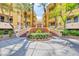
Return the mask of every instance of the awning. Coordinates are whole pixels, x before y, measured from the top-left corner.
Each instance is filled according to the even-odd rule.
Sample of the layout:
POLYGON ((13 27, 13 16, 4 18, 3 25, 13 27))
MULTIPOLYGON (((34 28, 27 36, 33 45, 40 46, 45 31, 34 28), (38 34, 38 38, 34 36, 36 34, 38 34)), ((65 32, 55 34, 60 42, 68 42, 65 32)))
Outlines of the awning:
POLYGON ((12 29, 12 28, 9 23, 1 22, 0 23, 0 29, 12 29))

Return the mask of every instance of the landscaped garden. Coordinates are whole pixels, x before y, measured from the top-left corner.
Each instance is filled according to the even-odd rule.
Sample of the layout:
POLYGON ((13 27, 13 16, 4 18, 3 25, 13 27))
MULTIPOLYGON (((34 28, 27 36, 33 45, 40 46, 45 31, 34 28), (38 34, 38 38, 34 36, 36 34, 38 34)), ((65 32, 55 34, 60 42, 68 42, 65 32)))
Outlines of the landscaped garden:
POLYGON ((79 31, 77 30, 68 30, 66 29, 62 31, 62 35, 65 36, 79 36, 79 31))
POLYGON ((46 39, 47 40, 49 36, 49 33, 31 33, 29 36, 30 39, 41 40, 45 40, 46 39))
POLYGON ((7 37, 12 37, 13 33, 14 33, 12 29, 7 29, 3 30, 5 29, 0 29, 0 38, 4 38, 5 34, 7 37))
POLYGON ((36 28, 36 31, 34 32, 30 32, 28 36, 29 40, 37 41, 41 41, 42 40, 43 41, 44 39, 44 41, 49 39, 50 33, 48 32, 42 32, 44 31, 40 28, 36 28))

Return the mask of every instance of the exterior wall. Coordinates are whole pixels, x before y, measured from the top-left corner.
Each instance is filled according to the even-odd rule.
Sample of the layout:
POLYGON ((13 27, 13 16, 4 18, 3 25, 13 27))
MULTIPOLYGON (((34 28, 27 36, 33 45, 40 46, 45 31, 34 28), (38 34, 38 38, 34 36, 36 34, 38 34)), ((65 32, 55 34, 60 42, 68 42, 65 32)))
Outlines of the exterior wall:
MULTIPOLYGON (((74 17, 79 15, 79 8, 77 8, 73 10, 72 13, 69 14, 69 12, 66 13, 70 15, 67 16, 70 17, 72 22, 70 23, 66 23, 66 29, 79 29, 79 20, 78 22, 74 22, 74 17)), ((57 19, 57 28, 59 29, 63 29, 64 27, 64 23, 61 18, 61 17, 58 16, 57 19)), ((53 10, 51 5, 47 7, 49 7, 51 6, 51 7, 49 11, 49 14, 51 10, 52 11, 53 10)), ((52 20, 54 19, 50 19, 52 20)), ((48 24, 50 24, 49 22, 48 24)), ((63 12, 64 12, 64 11, 63 10, 63 12)), ((64 15, 64 14, 63 13, 63 15, 64 15)), ((78 19, 79 19, 79 18, 78 17, 78 19)), ((51 21, 51 22, 52 22, 53 21, 51 21)), ((55 22, 55 21, 54 20, 54 22, 55 22)))
POLYGON ((12 28, 9 23, 1 22, 0 23, 0 29, 12 29, 12 28))
POLYGON ((68 23, 66 23, 66 29, 79 29, 79 16, 77 15, 79 15, 78 11, 79 13, 79 8, 75 9, 74 9, 71 14, 70 14, 68 18, 70 17, 70 22, 68 23), (74 17, 77 16, 78 17, 78 21, 76 22, 73 21, 75 20, 74 17))
POLYGON ((79 22, 77 23, 70 23, 66 24, 66 29, 79 29, 79 22))
MULTIPOLYGON (((18 18, 19 15, 21 19, 20 23, 21 21, 22 28, 23 28, 25 24, 24 25, 25 21, 24 23, 25 20, 23 15, 23 13, 21 18, 21 13, 18 14, 17 11, 12 13, 13 19, 13 23, 12 23, 15 29, 17 28, 18 18)), ((30 12, 28 12, 28 15, 31 15, 28 17, 27 15, 28 19, 27 17, 27 21, 29 24, 29 26, 32 26, 32 13, 30 12)), ((3 15, 7 15, 7 16, 3 16, 6 18, 3 20, 8 21, 7 17, 8 16, 9 16, 9 13, 4 11, 5 14, 3 15)), ((34 18, 35 23, 34 24, 36 23, 36 15, 34 18)), ((0 9, 0 14, 2 14, 1 11, 0 9)))

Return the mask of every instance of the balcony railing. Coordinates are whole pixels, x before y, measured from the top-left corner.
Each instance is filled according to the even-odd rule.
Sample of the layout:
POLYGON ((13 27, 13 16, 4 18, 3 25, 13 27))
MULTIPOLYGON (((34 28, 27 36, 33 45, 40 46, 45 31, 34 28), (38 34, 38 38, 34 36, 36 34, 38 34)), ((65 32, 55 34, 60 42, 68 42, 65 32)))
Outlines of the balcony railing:
POLYGON ((67 23, 66 25, 66 29, 79 29, 79 22, 75 23, 67 23))

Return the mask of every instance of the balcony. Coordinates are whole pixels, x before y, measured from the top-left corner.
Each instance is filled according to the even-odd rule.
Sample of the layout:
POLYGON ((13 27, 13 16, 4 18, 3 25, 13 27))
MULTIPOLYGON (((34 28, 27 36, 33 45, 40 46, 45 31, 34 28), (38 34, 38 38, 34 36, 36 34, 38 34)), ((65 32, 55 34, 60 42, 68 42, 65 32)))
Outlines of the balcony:
POLYGON ((79 29, 79 22, 77 23, 67 23, 66 25, 66 29, 79 29))
POLYGON ((12 28, 9 23, 1 22, 0 23, 0 29, 12 29, 12 28))

